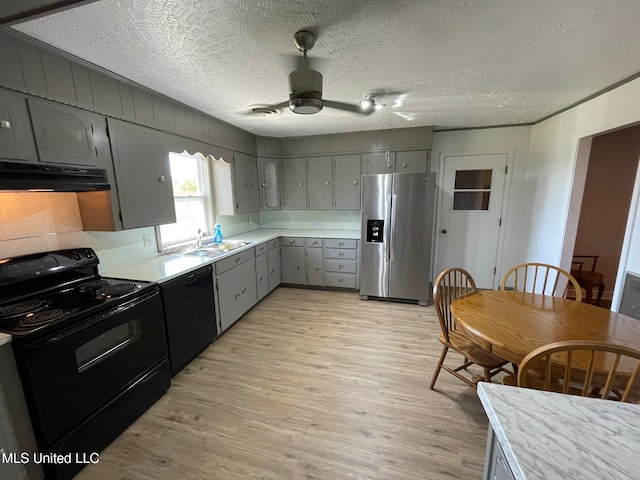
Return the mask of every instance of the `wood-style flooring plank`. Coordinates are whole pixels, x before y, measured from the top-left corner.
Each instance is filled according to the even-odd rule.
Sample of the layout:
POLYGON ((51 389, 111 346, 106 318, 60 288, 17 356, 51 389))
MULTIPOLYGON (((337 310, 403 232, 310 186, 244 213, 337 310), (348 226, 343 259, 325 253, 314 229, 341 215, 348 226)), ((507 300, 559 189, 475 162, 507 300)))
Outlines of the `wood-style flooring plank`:
POLYGON ((151 480, 196 479, 326 480, 349 479, 375 480, 456 479, 481 479, 488 421, 474 390, 443 371, 433 392, 428 385, 441 350, 438 321, 432 307, 377 301, 361 301, 357 293, 278 288, 175 377, 170 390, 100 455, 100 463, 86 467, 76 479, 151 480))

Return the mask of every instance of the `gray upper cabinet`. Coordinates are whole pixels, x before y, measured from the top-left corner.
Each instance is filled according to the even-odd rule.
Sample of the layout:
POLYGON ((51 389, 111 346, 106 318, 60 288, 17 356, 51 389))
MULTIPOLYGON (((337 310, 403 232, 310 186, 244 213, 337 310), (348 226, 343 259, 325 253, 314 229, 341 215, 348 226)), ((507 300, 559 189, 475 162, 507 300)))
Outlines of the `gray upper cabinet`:
POLYGON ((118 187, 118 196, 121 208, 122 223, 124 228, 135 228, 176 222, 169 158, 169 154, 163 134, 155 130, 108 118, 108 125, 111 141, 112 152, 118 187))
POLYGON ((282 160, 284 195, 284 209, 295 210, 303 210, 307 209, 306 167, 306 158, 286 158, 282 160))
POLYGON ((395 171, 397 173, 415 173, 426 172, 428 167, 428 150, 418 150, 416 151, 402 151, 396 152, 395 171))
POLYGON ((236 187, 236 213, 240 214, 245 213, 255 212, 260 210, 259 188, 257 158, 253 156, 238 152, 234 152, 235 185, 236 187))
POLYGON ((394 173, 411 173, 426 172, 428 167, 429 150, 423 149, 424 150, 388 152, 378 152, 367 155, 367 173, 371 174, 394 173))
POLYGON ((394 173, 395 169, 395 152, 385 151, 387 152, 380 152, 372 153, 367 156, 367 174, 377 174, 394 173))
POLYGON ((104 131, 104 117, 87 111, 55 103, 29 98, 27 101, 29 108, 38 155, 41 162, 48 163, 94 166, 99 165, 98 151, 94 141, 94 130, 101 128, 104 131))
POLYGON ((308 208, 312 210, 331 210, 333 207, 333 164, 332 157, 328 156, 314 157, 307 159, 308 187, 308 208))
POLYGON ((335 189, 334 204, 336 210, 357 210, 361 208, 361 155, 344 155, 333 157, 334 163, 334 185, 335 189))
POLYGON ((0 90, 0 158, 12 160, 36 160, 36 152, 30 125, 29 126, 28 113, 25 98, 17 94, 4 90, 0 90))
POLYGON ((261 210, 281 210, 280 187, 280 160, 272 158, 259 158, 260 187, 261 210))

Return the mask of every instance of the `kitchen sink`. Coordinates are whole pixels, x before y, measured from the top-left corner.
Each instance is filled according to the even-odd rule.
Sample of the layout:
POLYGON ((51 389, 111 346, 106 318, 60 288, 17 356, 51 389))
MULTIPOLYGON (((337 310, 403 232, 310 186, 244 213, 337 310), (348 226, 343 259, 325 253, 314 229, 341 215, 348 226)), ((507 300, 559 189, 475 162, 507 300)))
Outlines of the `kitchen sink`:
POLYGON ((218 244, 214 243, 209 243, 197 248, 192 248, 182 253, 189 255, 207 257, 214 257, 222 255, 236 249, 250 244, 252 242, 231 241, 227 241, 218 244))

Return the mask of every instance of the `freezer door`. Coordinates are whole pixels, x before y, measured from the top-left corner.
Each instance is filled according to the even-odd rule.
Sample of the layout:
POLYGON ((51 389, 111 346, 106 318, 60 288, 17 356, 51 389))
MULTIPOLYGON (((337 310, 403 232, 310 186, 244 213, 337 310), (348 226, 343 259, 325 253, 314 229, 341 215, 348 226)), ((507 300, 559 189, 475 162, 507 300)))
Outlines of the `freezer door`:
POLYGON ((360 296, 389 297, 388 271, 389 267, 389 244, 392 174, 382 174, 380 175, 363 175, 362 180, 362 208, 361 249, 360 296))
POLYGON ((389 255, 389 297, 394 298, 412 300, 416 300, 424 304, 430 303, 432 296, 430 285, 430 264, 433 233, 433 226, 435 182, 435 174, 423 173, 393 174, 393 179, 389 255))

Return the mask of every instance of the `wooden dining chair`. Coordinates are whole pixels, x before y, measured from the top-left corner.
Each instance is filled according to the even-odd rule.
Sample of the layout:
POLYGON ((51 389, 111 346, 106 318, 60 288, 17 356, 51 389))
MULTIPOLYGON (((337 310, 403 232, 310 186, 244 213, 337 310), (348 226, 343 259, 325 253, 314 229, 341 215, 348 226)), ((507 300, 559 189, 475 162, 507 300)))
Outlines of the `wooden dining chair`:
POLYGON ((593 289, 597 288, 597 292, 595 305, 599 305, 605 288, 604 279, 604 275, 596 270, 599 256, 595 255, 574 255, 573 257, 571 273, 577 281, 580 286, 585 289, 586 295, 585 303, 592 303, 593 293, 593 289), (585 269, 585 261, 591 264, 590 268, 585 269))
POLYGON ((582 301, 582 292, 580 286, 574 277, 568 272, 556 266, 543 263, 527 262, 515 266, 509 269, 504 275, 500 284, 500 289, 503 290, 513 287, 513 290, 554 296, 561 291, 563 297, 567 297, 568 288, 571 284, 575 291, 575 301, 582 301))
POLYGON ((568 340, 549 344, 538 348, 527 355, 520 364, 517 380, 518 386, 570 394, 637 403, 640 398, 640 350, 626 346, 597 341, 581 340, 568 340))
POLYGON ((472 294, 477 291, 475 282, 469 273, 461 268, 449 268, 439 274, 435 282, 433 293, 435 307, 441 328, 439 339, 443 346, 441 354, 430 384, 430 389, 434 389, 435 383, 442 368, 470 386, 476 387, 479 380, 490 382, 492 377, 501 371, 511 373, 503 368, 507 361, 493 354, 479 345, 480 338, 476 344, 467 334, 456 328, 455 320, 450 310, 450 305, 453 300, 463 295, 472 294), (450 348, 464 357, 463 362, 460 366, 452 367, 445 365, 444 360, 450 348), (474 364, 484 369, 483 377, 466 376, 461 373, 474 364))

